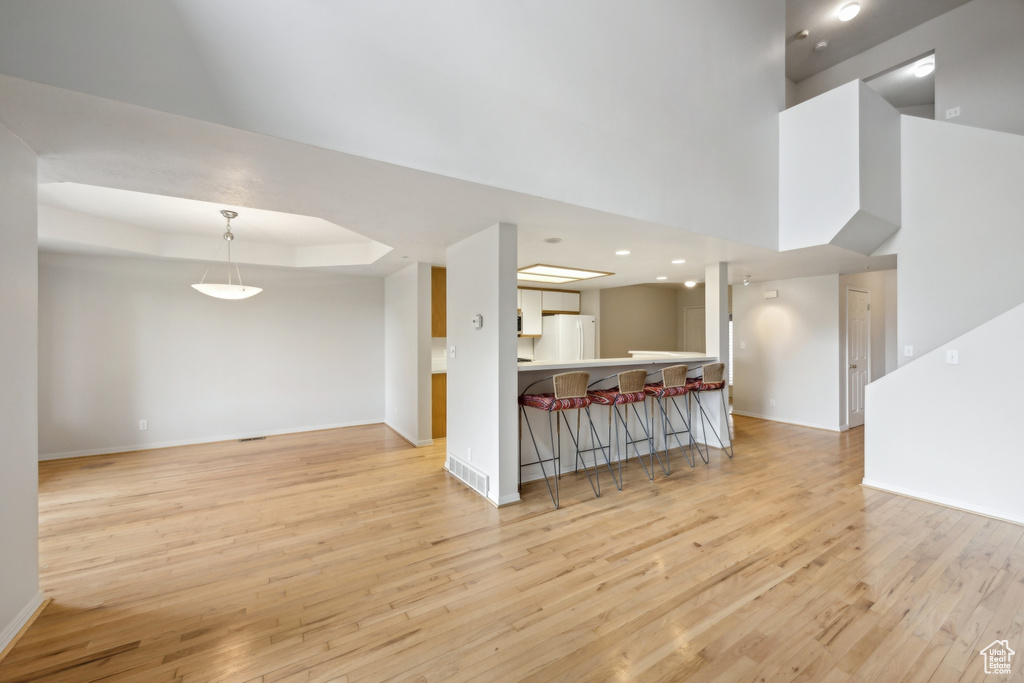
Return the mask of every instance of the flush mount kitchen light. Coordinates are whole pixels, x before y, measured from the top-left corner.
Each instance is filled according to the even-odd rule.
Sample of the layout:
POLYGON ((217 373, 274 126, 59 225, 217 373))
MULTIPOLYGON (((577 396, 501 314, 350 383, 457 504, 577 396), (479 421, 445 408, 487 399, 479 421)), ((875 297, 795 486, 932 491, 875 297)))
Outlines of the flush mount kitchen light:
POLYGON ((670 262, 673 264, 682 264, 686 262, 685 259, 676 259, 670 262))
POLYGON ((917 77, 922 78, 930 74, 934 71, 935 67, 934 61, 926 61, 917 65, 914 70, 914 75, 917 77))
POLYGON ((851 20, 858 15, 861 6, 855 2, 853 3, 849 3, 841 7, 838 12, 838 18, 842 21, 846 22, 851 20))
POLYGON ((657 276, 656 279, 659 280, 666 280, 668 279, 667 276, 657 276))
POLYGON ((615 254, 620 256, 629 255, 631 252, 628 250, 619 250, 615 252, 615 254))
POLYGON ((690 288, 694 287, 697 283, 694 281, 690 280, 685 282, 684 283, 685 286, 690 288))
MULTIPOLYGON (((206 295, 220 299, 235 300, 248 298, 262 292, 261 288, 243 285, 237 263, 233 263, 231 255, 231 244, 234 238, 231 228, 231 220, 238 216, 237 212, 222 209, 221 213, 227 221, 226 228, 223 238, 227 244, 227 283, 204 283, 209 267, 204 275, 200 283, 190 285, 196 290, 206 295), (238 281, 235 285, 232 281, 232 264, 238 281)), ((218 254, 214 253, 214 261, 218 254)))
POLYGON ((577 268, 572 268, 542 264, 536 264, 518 270, 517 279, 531 281, 558 284, 611 275, 615 274, 610 272, 595 271, 577 268))

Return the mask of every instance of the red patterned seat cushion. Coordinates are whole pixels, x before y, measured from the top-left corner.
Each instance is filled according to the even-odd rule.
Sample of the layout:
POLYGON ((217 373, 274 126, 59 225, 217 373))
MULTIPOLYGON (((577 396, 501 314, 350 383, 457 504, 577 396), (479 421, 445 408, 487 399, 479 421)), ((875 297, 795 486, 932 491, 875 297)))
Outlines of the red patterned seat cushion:
POLYGON ((647 395, 644 391, 629 393, 618 393, 618 387, 608 389, 601 389, 588 392, 588 396, 594 405, 619 405, 644 401, 647 395))
POLYGON ((553 411, 584 408, 590 406, 592 402, 590 397, 568 398, 556 399, 553 393, 543 393, 541 394, 527 394, 519 396, 519 404, 523 406, 535 408, 546 411, 553 411))
POLYGON ((690 386, 690 391, 713 391, 722 389, 724 385, 724 381, 720 382, 706 383, 699 381, 690 386))
POLYGON ((684 395, 692 389, 692 385, 671 387, 665 387, 660 383, 651 384, 645 385, 645 391, 649 396, 664 397, 670 397, 684 395))

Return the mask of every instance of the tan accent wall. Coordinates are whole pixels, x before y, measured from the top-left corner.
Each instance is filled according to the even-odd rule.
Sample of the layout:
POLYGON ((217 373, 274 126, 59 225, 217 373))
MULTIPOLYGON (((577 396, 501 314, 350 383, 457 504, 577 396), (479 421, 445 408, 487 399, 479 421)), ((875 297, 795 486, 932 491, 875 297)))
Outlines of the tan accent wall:
POLYGON ((605 358, 628 357, 629 350, 678 350, 677 299, 677 290, 673 288, 643 285, 600 290, 600 357, 605 358))

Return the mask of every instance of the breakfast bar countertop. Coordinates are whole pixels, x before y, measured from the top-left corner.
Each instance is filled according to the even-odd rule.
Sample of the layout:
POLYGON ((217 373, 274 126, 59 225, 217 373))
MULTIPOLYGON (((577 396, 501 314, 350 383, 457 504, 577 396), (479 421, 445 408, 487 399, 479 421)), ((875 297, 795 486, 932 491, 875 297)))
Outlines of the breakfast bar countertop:
POLYGON ((635 358, 608 358, 588 359, 572 361, 526 361, 518 363, 519 372, 530 371, 548 371, 645 365, 658 364, 688 364, 694 367, 707 363, 715 362, 717 358, 698 352, 668 352, 664 354, 657 352, 634 352, 630 353, 644 353, 643 357, 635 358))

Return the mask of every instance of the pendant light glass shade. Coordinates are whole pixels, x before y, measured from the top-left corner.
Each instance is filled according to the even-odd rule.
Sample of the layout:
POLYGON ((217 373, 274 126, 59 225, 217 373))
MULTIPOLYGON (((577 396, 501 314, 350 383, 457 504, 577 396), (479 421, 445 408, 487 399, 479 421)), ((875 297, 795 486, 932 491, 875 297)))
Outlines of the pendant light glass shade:
POLYGON ((222 299, 236 300, 248 298, 262 292, 261 288, 256 287, 232 284, 200 283, 191 285, 191 286, 198 291, 209 296, 222 299))
POLYGON ((222 235, 227 244, 228 261, 227 266, 227 283, 205 283, 206 273, 200 283, 190 285, 196 290, 206 295, 220 299, 233 300, 245 299, 260 293, 262 288, 243 285, 237 263, 232 262, 231 251, 231 244, 234 238, 231 228, 230 220, 238 216, 237 212, 222 209, 221 213, 227 221, 226 232, 222 235), (232 265, 234 268, 238 283, 232 282, 232 265))

